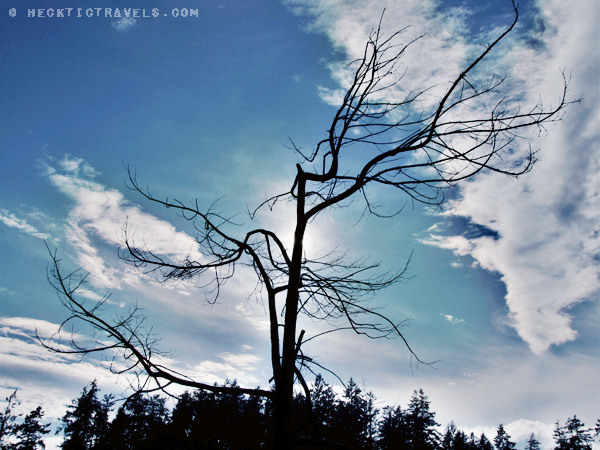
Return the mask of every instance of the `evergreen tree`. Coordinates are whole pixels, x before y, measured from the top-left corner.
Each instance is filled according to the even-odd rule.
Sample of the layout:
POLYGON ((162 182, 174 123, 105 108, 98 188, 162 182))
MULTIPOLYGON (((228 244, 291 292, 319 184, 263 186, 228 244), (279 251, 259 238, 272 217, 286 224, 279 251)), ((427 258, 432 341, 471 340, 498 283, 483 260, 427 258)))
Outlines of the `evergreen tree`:
POLYGON ((591 450, 591 444, 593 440, 591 433, 592 433, 592 429, 585 429, 585 424, 578 419, 575 415, 567 421, 564 427, 560 427, 558 420, 554 432, 556 444, 555 450, 591 450))
MULTIPOLYGON (((233 450, 242 449, 253 449, 252 442, 247 441, 250 437, 254 442, 260 434, 255 430, 249 429, 246 413, 251 408, 247 409, 247 399, 245 395, 241 394, 232 394, 216 393, 215 397, 217 404, 217 413, 220 420, 215 420, 215 426, 217 433, 217 439, 222 448, 233 450)), ((227 380, 224 386, 238 387, 237 380, 229 381, 227 380)), ((262 402, 255 403, 254 407, 259 413, 262 402)))
POLYGON ((207 449, 216 449, 218 444, 218 435, 216 427, 216 422, 221 419, 217 415, 217 405, 215 394, 207 391, 198 390, 193 393, 185 392, 179 399, 172 413, 171 420, 169 427, 173 439, 173 443, 176 448, 187 449, 194 449, 198 448, 207 449))
POLYGON ((430 450, 437 449, 441 438, 435 428, 440 425, 435 420, 435 412, 430 411, 430 403, 427 397, 421 388, 418 392, 415 390, 405 413, 405 421, 407 428, 407 433, 408 437, 407 448, 413 450, 430 450))
POLYGON ((449 427, 445 435, 452 435, 449 439, 440 441, 440 436, 434 427, 440 425, 434 420, 435 412, 430 411, 428 399, 422 389, 414 392, 407 409, 403 412, 400 407, 393 409, 388 407, 384 409, 384 416, 380 428, 380 437, 379 444, 381 448, 387 449, 400 448, 410 450, 436 450, 441 446, 447 445, 446 450, 453 448, 453 441, 455 428, 452 423, 452 431, 449 427))
POLYGON ((480 450, 494 450, 493 446, 484 433, 482 433, 479 439, 477 448, 480 450))
POLYGON ((313 407, 313 413, 320 435, 327 440, 333 440, 335 436, 335 426, 336 400, 336 396, 331 386, 327 384, 321 374, 317 374, 313 387, 310 391, 313 407))
POLYGON ((379 438, 378 443, 381 450, 389 450, 396 449, 402 443, 406 442, 404 417, 404 413, 399 406, 395 408, 387 406, 383 410, 383 416, 379 426, 379 438))
MULTIPOLYGON (((218 394, 211 392, 198 390, 191 394, 187 392, 180 396, 172 414, 168 427, 169 441, 162 444, 162 448, 217 450, 225 449, 230 450, 249 450, 264 448, 268 440, 265 403, 259 396, 251 396, 231 394, 218 394)), ((226 386, 237 386, 236 382, 226 381, 226 386)))
MULTIPOLYGON (((240 444, 240 449, 244 448, 250 450, 263 448, 267 441, 267 435, 266 431, 267 425, 265 418, 265 404, 264 399, 258 396, 246 396, 242 410, 242 426, 240 430, 241 434, 240 444)), ((305 405, 305 398, 303 402, 305 405)))
POLYGON ((368 431, 370 422, 373 417, 370 410, 369 403, 356 383, 351 377, 344 391, 342 399, 338 400, 335 410, 336 437, 335 441, 361 449, 366 448, 373 448, 375 442, 368 439, 368 431))
POLYGON ((457 427, 452 420, 447 426, 441 441, 441 446, 442 450, 454 450, 454 443, 455 435, 457 432, 457 427))
POLYGON ((43 425, 39 423, 44 414, 40 405, 35 410, 31 411, 25 418, 23 423, 19 424, 14 427, 14 433, 18 442, 9 446, 10 450, 31 450, 44 449, 45 446, 42 440, 43 435, 50 433, 50 424, 43 425))
POLYGON ((198 403, 196 395, 199 391, 193 394, 186 391, 179 398, 172 412, 171 419, 169 426, 169 435, 175 447, 184 449, 197 447, 200 448, 200 442, 195 442, 196 436, 193 435, 193 426, 197 415, 198 403))
POLYGON ((14 434, 15 421, 18 416, 13 413, 15 407, 20 404, 16 397, 17 395, 17 389, 10 396, 6 398, 7 403, 4 412, 0 412, 0 449, 4 450, 9 448, 9 437, 14 434))
POLYGON ((167 437, 167 425, 169 413, 165 405, 165 400, 157 395, 149 397, 137 392, 132 396, 120 407, 114 420, 110 426, 104 446, 116 450, 133 450, 139 448, 159 446, 161 441, 167 437))
POLYGON ((105 438, 109 425, 109 413, 114 403, 111 395, 105 396, 102 401, 98 399, 99 390, 95 379, 89 386, 84 388, 80 397, 72 401, 62 419, 63 424, 57 431, 57 435, 61 430, 64 434, 64 440, 60 447, 64 450, 86 450, 103 448, 105 438))
POLYGON ((557 420, 553 434, 556 445, 555 449, 564 449, 568 448, 566 435, 564 429, 560 426, 560 422, 557 420))
POLYGON ((512 436, 508 435, 504 429, 503 424, 500 424, 497 431, 497 436, 493 439, 497 450, 515 450, 515 443, 510 441, 511 437, 512 436))
POLYGON ((365 438, 369 448, 376 448, 376 444, 377 426, 379 410, 374 406, 376 398, 372 392, 368 392, 366 395, 367 404, 366 405, 366 419, 367 423, 365 433, 365 438))
POLYGON ((467 440, 467 444, 466 446, 468 450, 478 450, 478 441, 473 432, 472 432, 467 440))
POLYGON ((540 450, 540 443, 536 438, 534 433, 532 433, 525 447, 525 450, 540 450))
POLYGON ((455 433, 453 443, 453 449, 456 450, 468 450, 469 448, 468 438, 466 434, 461 430, 459 430, 455 433))

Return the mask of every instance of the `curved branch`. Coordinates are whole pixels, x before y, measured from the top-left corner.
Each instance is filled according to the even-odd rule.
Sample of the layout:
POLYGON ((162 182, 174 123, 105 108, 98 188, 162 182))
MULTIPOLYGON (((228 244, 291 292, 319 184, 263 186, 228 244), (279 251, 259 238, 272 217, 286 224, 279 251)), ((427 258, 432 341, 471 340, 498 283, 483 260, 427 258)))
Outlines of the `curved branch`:
MULTIPOLYGON (((70 351, 61 348, 60 343, 52 345, 38 338, 44 347, 54 352, 61 353, 71 353, 84 355, 107 350, 115 350, 119 352, 124 360, 132 360, 132 365, 121 370, 112 371, 117 374, 129 372, 139 366, 147 376, 147 381, 151 379, 161 386, 163 381, 172 384, 222 393, 255 395, 270 398, 274 395, 272 391, 225 386, 217 386, 195 381, 152 360, 154 340, 149 340, 150 332, 145 337, 141 335, 141 324, 142 318, 136 314, 137 308, 131 311, 127 317, 122 318, 114 324, 110 324, 99 316, 99 309, 101 303, 91 308, 87 308, 82 301, 76 300, 75 295, 81 288, 85 280, 85 276, 73 281, 73 273, 63 277, 60 268, 60 261, 54 253, 48 248, 53 264, 50 274, 53 280, 52 284, 60 296, 62 301, 73 315, 66 321, 76 318, 91 325, 96 333, 102 334, 107 338, 112 339, 114 343, 110 345, 102 345, 91 348, 79 346, 71 339, 74 348, 70 351)), ((60 332, 66 322, 65 320, 57 333, 60 340, 60 332)))

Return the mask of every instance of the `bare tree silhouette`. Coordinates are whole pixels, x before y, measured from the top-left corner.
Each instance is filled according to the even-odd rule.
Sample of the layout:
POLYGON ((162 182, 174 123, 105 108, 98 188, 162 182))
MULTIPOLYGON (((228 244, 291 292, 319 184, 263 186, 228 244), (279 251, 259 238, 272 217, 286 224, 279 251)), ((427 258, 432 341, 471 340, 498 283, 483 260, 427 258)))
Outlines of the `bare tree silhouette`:
POLYGON ((305 330, 297 330, 298 317, 303 314, 315 319, 343 319, 346 324, 332 330, 348 328, 372 338, 399 336, 413 356, 418 360, 400 330, 400 325, 371 306, 368 301, 371 296, 401 280, 407 267, 393 273, 377 274, 378 265, 366 259, 351 259, 345 252, 333 252, 317 259, 309 259, 305 253, 306 226, 320 214, 332 208, 347 206, 350 200, 361 197, 365 203, 365 214, 387 217, 371 198, 370 186, 379 185, 397 189, 414 201, 439 206, 444 200, 444 189, 484 171, 492 171, 511 177, 517 177, 530 171, 536 159, 531 147, 525 158, 517 158, 511 148, 523 138, 519 132, 526 128, 544 129, 544 124, 560 119, 563 110, 569 103, 566 98, 568 83, 563 74, 564 84, 557 105, 547 107, 540 102, 525 111, 504 98, 499 90, 506 80, 493 75, 484 80, 474 70, 514 27, 518 19, 518 10, 513 2, 515 18, 511 25, 459 74, 455 75, 448 89, 433 108, 422 107, 421 101, 429 89, 409 93, 399 100, 389 101, 403 77, 397 75, 398 63, 411 44, 395 45, 396 39, 402 30, 386 38, 379 26, 371 32, 362 57, 351 63, 354 76, 323 140, 308 154, 292 143, 292 148, 301 158, 295 178, 287 191, 270 197, 249 214, 253 218, 260 209, 272 209, 278 201, 292 202, 296 208, 293 248, 287 249, 279 236, 263 227, 238 235, 233 220, 219 210, 216 202, 204 211, 197 203, 190 206, 176 200, 158 199, 140 185, 134 172, 128 169, 130 187, 150 201, 176 210, 195 227, 202 260, 173 261, 154 252, 146 246, 136 244, 131 228, 125 227, 122 258, 145 273, 151 272, 163 280, 211 279, 203 286, 209 302, 215 302, 224 283, 235 275, 236 265, 251 266, 268 300, 273 390, 211 385, 200 382, 166 367, 159 361, 152 333, 144 330, 142 314, 136 308, 115 320, 106 319, 99 313, 102 302, 89 306, 76 295, 86 277, 80 273, 62 274, 56 253, 52 254, 51 280, 70 315, 63 323, 63 327, 74 320, 81 320, 92 326, 96 333, 95 344, 85 345, 74 340, 43 343, 52 351, 82 353, 112 351, 120 362, 112 367, 115 372, 137 374, 140 389, 167 388, 173 384, 226 393, 258 395, 272 399, 275 410, 274 448, 285 449, 309 440, 291 430, 293 387, 296 379, 308 390, 300 369, 319 365, 303 352, 301 345, 316 336, 304 339, 305 330), (361 162, 355 151, 349 158, 349 148, 359 146, 361 162))

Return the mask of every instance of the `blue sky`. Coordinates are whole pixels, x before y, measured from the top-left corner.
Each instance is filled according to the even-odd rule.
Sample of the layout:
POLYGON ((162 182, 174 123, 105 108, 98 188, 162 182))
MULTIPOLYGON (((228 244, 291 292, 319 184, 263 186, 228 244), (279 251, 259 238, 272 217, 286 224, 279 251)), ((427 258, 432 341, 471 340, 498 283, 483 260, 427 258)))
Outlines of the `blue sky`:
MULTIPOLYGON (((101 362, 90 358, 77 365, 75 359, 46 352, 31 337, 35 327, 48 337, 66 315, 45 277, 49 259, 43 240, 62 257, 65 267, 90 270, 90 301, 103 292, 112 292, 109 314, 137 301, 162 339, 161 348, 172 351, 171 363, 207 383, 236 377, 242 385, 267 387, 270 375, 265 306, 251 296, 255 281, 243 270, 228 283, 218 305, 206 306, 198 286, 160 284, 135 272, 117 257, 125 221, 159 252, 177 257, 193 249, 190 227, 173 213, 150 204, 126 188, 124 164, 136 169, 139 181, 156 195, 207 206, 219 197, 221 208, 251 226, 244 210, 291 186, 297 157, 285 147, 291 140, 309 150, 321 139, 334 114, 335 97, 344 86, 345 63, 361 53, 367 35, 385 9, 382 29, 388 34, 410 25, 401 38, 408 40, 427 32, 404 56, 402 91, 432 86, 431 99, 459 74, 468 59, 512 20, 509 1, 480 2, 295 0, 269 1, 75 0, 71 4, 37 0, 13 0, 0 7, 0 255, 0 395, 4 397, 17 387, 24 408, 42 404, 50 421, 64 415, 64 406, 94 377, 106 393, 127 383, 110 375, 101 362), (87 8, 157 10, 158 17, 118 18, 84 16, 87 8), (27 17, 27 9, 60 8, 84 8, 80 17, 27 17), (198 9, 198 17, 173 17, 172 8, 198 9)), ((422 360, 440 360, 433 368, 415 364, 400 341, 369 341, 342 332, 312 343, 309 351, 344 380, 354 376, 377 395, 381 404, 406 405, 413 389, 424 388, 442 425, 452 420, 462 429, 491 434, 500 422, 516 440, 525 440, 533 431, 548 449, 553 423, 575 415, 591 426, 600 414, 598 275, 599 247, 599 35, 600 4, 595 1, 521 1, 519 26, 486 62, 485 71, 508 75, 510 94, 524 105, 557 102, 564 69, 571 78, 570 98, 585 98, 568 109, 562 121, 529 136, 541 159, 531 173, 516 180, 486 173, 463 185, 441 212, 408 203, 401 215, 389 220, 371 218, 358 222, 360 204, 321 217, 309 229, 308 249, 314 253, 338 246, 358 255, 370 255, 391 270, 404 265, 412 251, 409 282, 394 286, 371 300, 395 320, 412 319, 404 334, 422 360)), ((288 246, 291 238, 290 210, 285 204, 259 216, 260 225, 280 233, 288 246)), ((393 208, 407 202, 395 192, 380 191, 377 200, 393 208)), ((314 332, 322 325, 306 322, 302 326, 314 332)))

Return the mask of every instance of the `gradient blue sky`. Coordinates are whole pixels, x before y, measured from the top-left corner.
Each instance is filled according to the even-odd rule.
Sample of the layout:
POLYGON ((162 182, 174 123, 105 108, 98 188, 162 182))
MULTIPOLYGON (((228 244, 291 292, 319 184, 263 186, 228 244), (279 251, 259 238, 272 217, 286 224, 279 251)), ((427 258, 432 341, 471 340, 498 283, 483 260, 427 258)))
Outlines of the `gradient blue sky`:
MULTIPOLYGON (((228 284, 218 305, 207 307, 197 286, 157 284, 140 276, 116 257, 125 220, 159 252, 176 256, 192 249, 190 226, 170 212, 151 205, 125 187, 125 163, 136 169, 142 185, 149 185, 154 195, 207 205, 220 196, 222 208, 244 220, 245 209, 291 186, 297 157, 285 147, 289 139, 308 149, 321 139, 333 116, 335 95, 343 87, 344 63, 356 57, 385 7, 383 29, 387 34, 410 25, 401 41, 427 33, 404 56, 403 90, 433 86, 432 97, 454 79, 481 44, 489 43, 512 18, 509 1, 343 0, 232 1, 226 0, 75 0, 71 1, 7 0, 0 9, 0 274, 0 397, 18 388, 23 410, 42 404, 54 424, 85 385, 95 377, 104 392, 117 390, 126 380, 113 378, 102 363, 90 358, 79 364, 73 358, 48 353, 31 338, 35 328, 49 337, 66 315, 45 277, 49 259, 43 240, 59 253, 66 267, 90 270, 90 302, 97 293, 113 292, 108 312, 137 301, 162 340, 161 348, 172 351, 171 363, 207 383, 236 377, 242 385, 266 387, 271 376, 264 305, 250 297, 255 282, 244 270, 228 284), (121 8, 159 9, 159 17, 119 18, 94 17, 27 17, 27 8, 121 8), (172 8, 198 9, 198 17, 172 17, 172 8)), ((361 205, 320 217, 309 229, 309 251, 318 252, 339 245, 357 255, 370 255, 391 269, 404 265, 411 252, 410 281, 393 287, 372 300, 395 320, 412 319, 405 336, 422 360, 440 360, 433 368, 414 364, 400 341, 372 341, 341 333, 311 343, 310 352, 343 379, 354 377, 375 393, 381 404, 406 405, 413 390, 423 387, 444 427, 452 419, 461 429, 493 435, 501 422, 516 440, 526 440, 533 431, 548 449, 554 422, 576 415, 590 426, 600 416, 599 293, 599 46, 600 3, 596 1, 520 1, 521 22, 485 66, 489 72, 509 75, 511 94, 524 105, 558 101, 562 69, 572 76, 570 98, 584 97, 583 103, 570 106, 563 121, 530 138, 541 159, 531 174, 516 180, 486 173, 464 185, 442 212, 409 205, 393 220, 369 218, 356 224, 361 205)), ((289 208, 280 205, 271 213, 260 214, 260 223, 291 241, 289 208)), ((407 202, 395 192, 380 191, 378 200, 393 207, 407 202)), ((319 330, 319 324, 302 323, 309 330, 319 330)), ((48 449, 60 440, 52 436, 48 449)))

